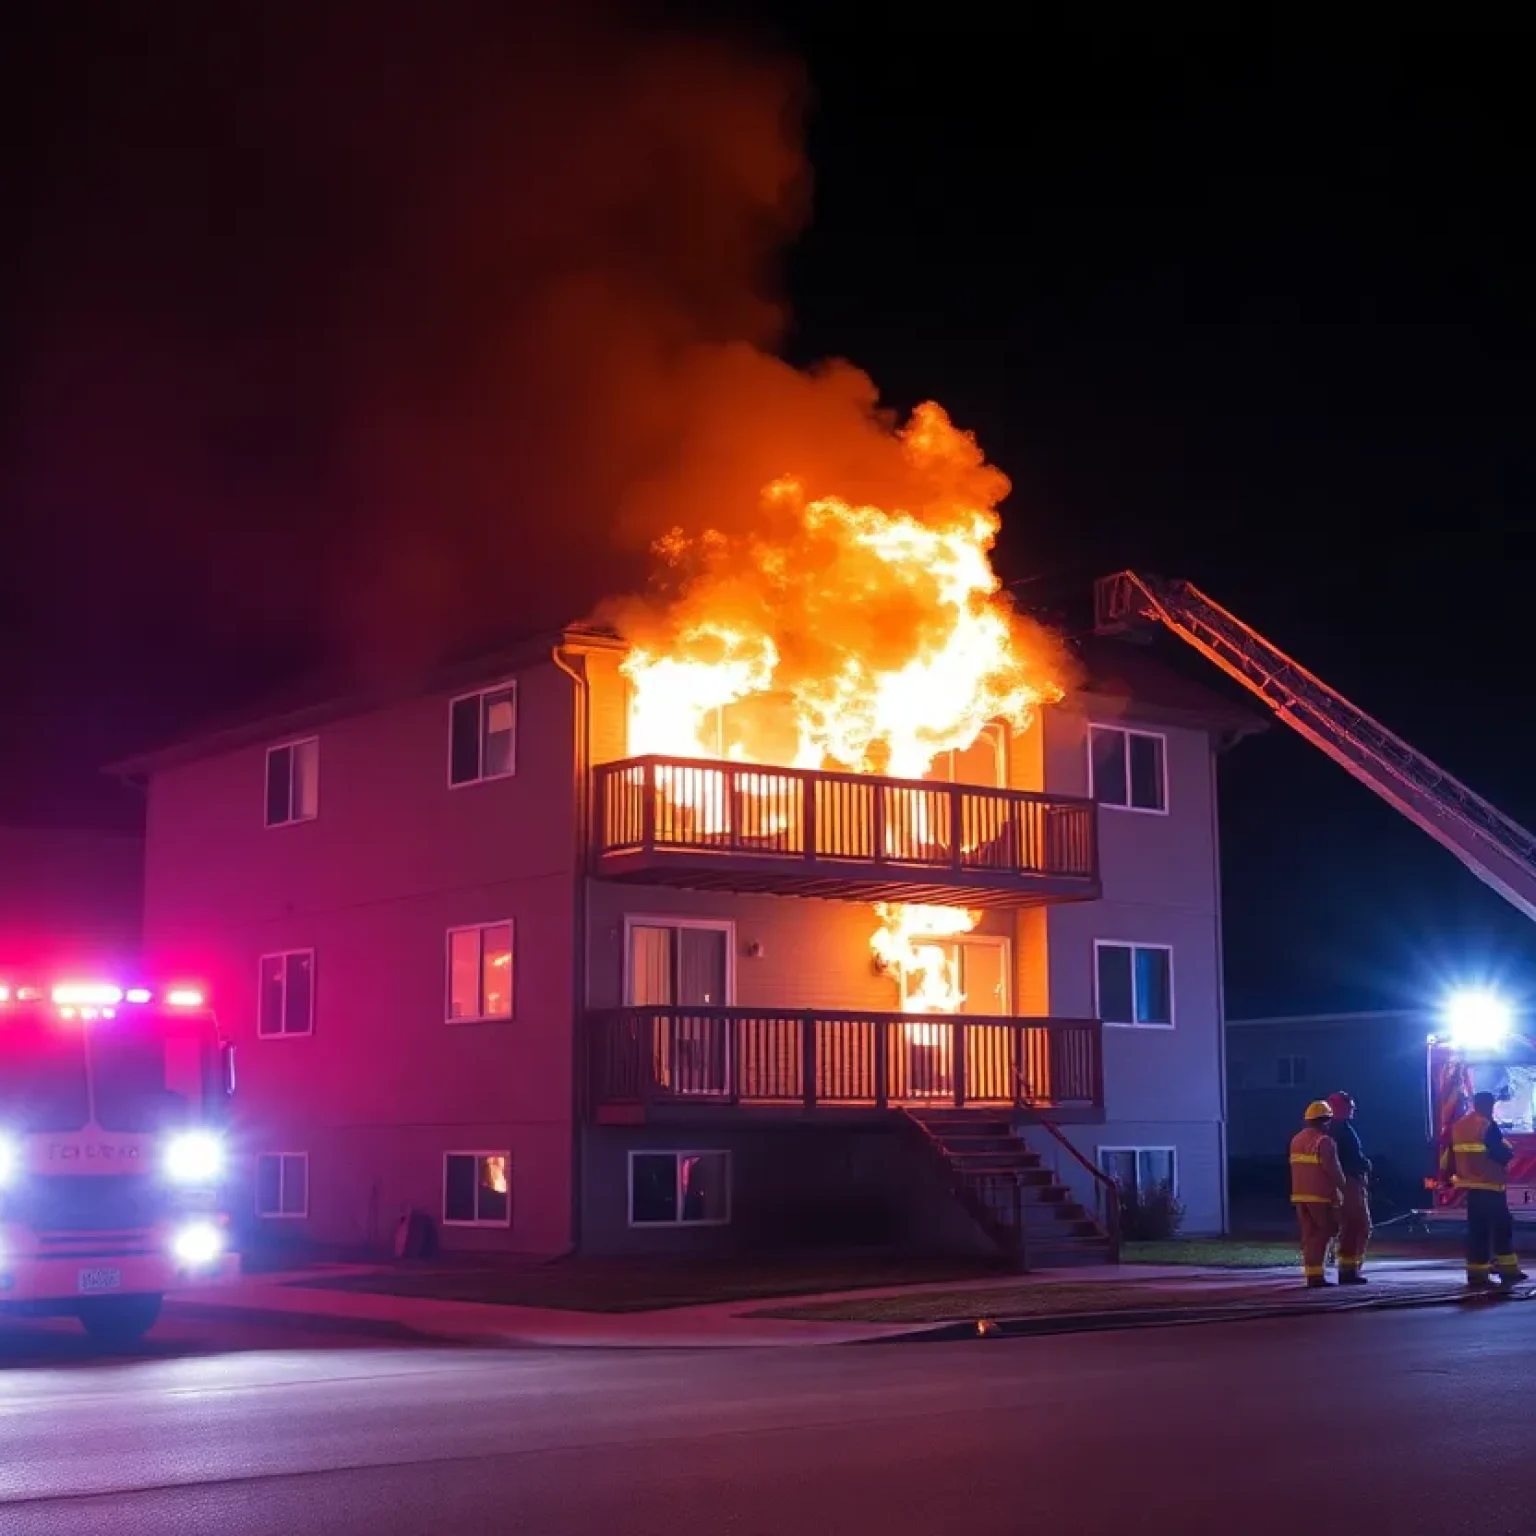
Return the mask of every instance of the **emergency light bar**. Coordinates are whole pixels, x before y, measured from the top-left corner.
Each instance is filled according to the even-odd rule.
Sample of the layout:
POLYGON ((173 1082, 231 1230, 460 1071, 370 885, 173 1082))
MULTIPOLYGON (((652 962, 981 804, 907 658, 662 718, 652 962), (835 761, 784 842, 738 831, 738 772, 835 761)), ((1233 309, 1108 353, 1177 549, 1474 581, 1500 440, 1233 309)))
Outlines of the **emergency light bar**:
MULTIPOLYGON (((149 988, 140 986, 124 988, 114 983, 70 981, 55 984, 49 989, 34 985, 15 985, 0 981, 0 1004, 37 1002, 46 999, 58 1006, 65 1017, 75 1017, 78 1009, 83 1017, 94 1017, 97 1009, 110 1010, 123 1003, 142 1006, 157 1001, 157 994, 149 988)), ((163 1006, 180 1009, 198 1009, 205 1006, 205 995, 201 990, 189 987, 171 987, 159 995, 158 1000, 163 1006)))

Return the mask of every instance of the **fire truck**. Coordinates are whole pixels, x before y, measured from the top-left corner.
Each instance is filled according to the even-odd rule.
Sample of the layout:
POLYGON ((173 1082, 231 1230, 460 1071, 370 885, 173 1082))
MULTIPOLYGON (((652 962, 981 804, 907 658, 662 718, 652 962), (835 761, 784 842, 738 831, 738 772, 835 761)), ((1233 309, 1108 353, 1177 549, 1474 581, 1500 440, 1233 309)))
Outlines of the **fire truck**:
MULTIPOLYGON (((1191 583, 1125 571, 1099 580, 1095 590, 1096 630, 1105 634, 1151 624, 1166 628, 1248 690, 1281 720, 1458 858, 1476 876, 1526 916, 1536 922, 1536 837, 1312 674, 1191 583)), ((1473 1092, 1488 1089, 1498 1097, 1497 1117, 1516 1153, 1509 1169, 1509 1202, 1517 1218, 1536 1219, 1536 1124, 1533 1120, 1532 1085, 1536 1078, 1536 1034, 1520 1033, 1509 1010, 1496 995, 1476 987, 1444 999, 1444 1024, 1427 1041, 1426 1097, 1429 1138, 1436 1159, 1424 1182, 1433 1193, 1425 1218, 1460 1218, 1466 1197, 1441 1182, 1439 1158, 1448 1144, 1450 1127, 1473 1092)))
POLYGON ((233 1086, 233 1052, 221 1043, 214 1017, 200 991, 75 980, 36 982, 13 976, 0 980, 0 1315, 75 1316, 93 1338, 111 1347, 132 1344, 154 1327, 167 1291, 224 1280, 238 1272, 224 1200, 227 1107, 233 1086))

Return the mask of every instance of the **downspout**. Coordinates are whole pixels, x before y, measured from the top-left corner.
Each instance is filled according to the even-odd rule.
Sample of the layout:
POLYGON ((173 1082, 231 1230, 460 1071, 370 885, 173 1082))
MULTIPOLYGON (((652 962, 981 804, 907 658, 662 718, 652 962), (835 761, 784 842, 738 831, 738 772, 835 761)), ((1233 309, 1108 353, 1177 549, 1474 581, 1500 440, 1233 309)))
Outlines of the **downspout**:
POLYGON ((590 748, 590 686, 583 655, 577 652, 573 666, 558 645, 551 650, 551 661, 573 681, 574 832, 571 1024, 572 1070, 570 1083, 571 1105, 571 1241, 565 1253, 576 1252, 581 1246, 584 1186, 584 1067, 588 915, 589 762, 590 748))
POLYGON ((1225 962, 1222 908, 1223 904, 1221 866, 1217 760, 1220 754, 1236 744, 1238 738, 1228 737, 1218 740, 1209 756, 1213 873, 1213 887, 1215 895, 1214 925, 1217 963, 1216 988, 1220 1114, 1218 1133, 1218 1164, 1222 1231, 1225 1235, 1230 1229, 1228 1138, 1228 1088, 1225 998, 1225 962))

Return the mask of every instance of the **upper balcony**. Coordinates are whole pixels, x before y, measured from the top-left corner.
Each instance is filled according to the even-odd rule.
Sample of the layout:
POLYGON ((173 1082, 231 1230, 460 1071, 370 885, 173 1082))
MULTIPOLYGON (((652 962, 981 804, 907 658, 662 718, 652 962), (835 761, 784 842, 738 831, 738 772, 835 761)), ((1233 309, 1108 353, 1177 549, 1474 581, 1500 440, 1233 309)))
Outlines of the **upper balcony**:
POLYGON ((594 873, 604 878, 705 889, 976 907, 1013 906, 1096 898, 1099 894, 1095 806, 1088 800, 1002 789, 648 755, 604 764, 594 774, 594 873))

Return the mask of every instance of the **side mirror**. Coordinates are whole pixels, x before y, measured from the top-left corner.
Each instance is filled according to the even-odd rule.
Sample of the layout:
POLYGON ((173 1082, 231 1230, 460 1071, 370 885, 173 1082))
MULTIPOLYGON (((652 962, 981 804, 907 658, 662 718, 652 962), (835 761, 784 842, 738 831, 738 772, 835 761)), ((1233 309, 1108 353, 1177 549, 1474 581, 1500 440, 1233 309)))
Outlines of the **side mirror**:
POLYGON ((236 1081, 236 1047, 231 1043, 226 1042, 221 1045, 221 1063, 224 1092, 226 1096, 234 1096, 236 1081))

